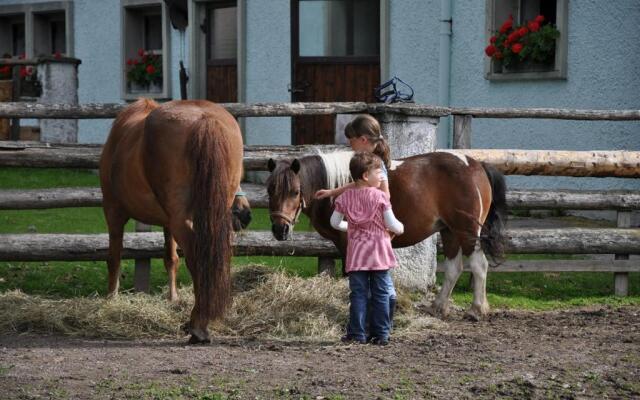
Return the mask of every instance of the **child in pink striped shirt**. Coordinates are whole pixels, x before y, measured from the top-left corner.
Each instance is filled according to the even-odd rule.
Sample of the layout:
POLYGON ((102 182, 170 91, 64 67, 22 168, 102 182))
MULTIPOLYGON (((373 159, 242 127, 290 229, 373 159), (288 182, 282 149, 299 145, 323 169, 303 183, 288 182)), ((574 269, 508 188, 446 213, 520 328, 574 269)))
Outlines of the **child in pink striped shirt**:
POLYGON ((350 161, 349 169, 356 184, 343 192, 335 201, 335 210, 331 218, 331 224, 334 228, 347 232, 348 240, 346 263, 346 271, 349 277, 350 295, 350 315, 347 334, 341 339, 346 342, 366 343, 367 337, 365 332, 367 315, 367 305, 371 309, 369 325, 372 343, 383 345, 388 344, 390 328, 389 307, 390 286, 393 287, 389 270, 396 266, 397 262, 391 247, 391 239, 387 231, 402 235, 404 228, 403 224, 396 219, 392 211, 388 195, 378 189, 382 181, 381 159, 375 155, 368 152, 357 152, 350 161))

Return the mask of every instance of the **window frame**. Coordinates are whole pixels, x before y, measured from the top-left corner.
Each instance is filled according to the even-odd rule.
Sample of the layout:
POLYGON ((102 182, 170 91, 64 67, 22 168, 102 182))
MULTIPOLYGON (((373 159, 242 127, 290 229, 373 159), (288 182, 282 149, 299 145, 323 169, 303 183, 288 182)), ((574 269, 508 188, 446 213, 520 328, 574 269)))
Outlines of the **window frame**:
MULTIPOLYGON (((171 57, 170 32, 170 25, 167 6, 163 0, 121 0, 120 8, 121 14, 121 57, 120 61, 121 75, 121 95, 122 99, 129 101, 135 100, 142 95, 150 98, 159 99, 171 99, 171 93, 170 65, 171 57), (130 10, 142 10, 142 16, 144 16, 144 8, 160 7, 162 26, 161 30, 162 34, 162 48, 160 52, 156 51, 152 51, 153 54, 162 54, 162 67, 163 71, 161 92, 155 93, 132 93, 128 91, 127 84, 127 68, 126 59, 133 57, 133 52, 137 51, 137 46, 131 45, 131 35, 127 34, 129 29, 128 24, 130 10)), ((144 29, 142 27, 140 40, 144 46, 145 36, 144 29)))
MULTIPOLYGON (((63 12, 65 20, 65 44, 66 50, 64 55, 68 57, 74 57, 73 16, 73 2, 70 0, 62 0, 58 1, 51 1, 39 3, 16 4, 10 5, 0 5, 0 18, 7 18, 24 15, 25 35, 25 54, 26 58, 32 58, 40 55, 35 53, 36 46, 35 21, 34 15, 39 14, 46 14, 63 12)), ((52 40, 49 36, 48 41, 52 40)))
MULTIPOLYGON (((567 79, 568 30, 568 0, 556 0, 556 25, 561 34, 556 43, 555 62, 552 70, 548 71, 527 71, 503 73, 495 70, 495 62, 488 57, 483 52, 485 80, 494 81, 510 81, 533 80, 563 80, 567 79)), ((484 43, 489 43, 489 39, 504 21, 495 21, 496 7, 499 0, 486 0, 485 37, 484 43)))

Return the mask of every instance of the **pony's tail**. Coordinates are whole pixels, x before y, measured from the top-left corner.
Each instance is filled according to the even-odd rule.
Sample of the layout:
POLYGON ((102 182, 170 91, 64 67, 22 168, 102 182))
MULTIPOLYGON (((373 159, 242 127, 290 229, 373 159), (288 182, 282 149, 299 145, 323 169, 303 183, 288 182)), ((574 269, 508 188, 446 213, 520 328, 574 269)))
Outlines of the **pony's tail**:
POLYGON ((491 185, 492 193, 492 200, 488 215, 482 228, 481 243, 483 251, 491 257, 495 265, 500 264, 504 259, 504 238, 503 231, 506 221, 507 214, 506 193, 506 184, 503 174, 493 167, 485 163, 482 163, 483 167, 491 185))
POLYGON ((187 145, 188 154, 192 162, 192 175, 190 211, 193 217, 193 228, 195 237, 192 250, 195 264, 192 271, 194 275, 194 288, 197 294, 196 298, 200 319, 216 319, 222 317, 231 300, 230 276, 231 240, 231 214, 227 208, 227 201, 230 195, 228 167, 225 162, 228 158, 229 151, 225 137, 221 135, 221 126, 212 116, 205 114, 193 124, 191 136, 187 145))

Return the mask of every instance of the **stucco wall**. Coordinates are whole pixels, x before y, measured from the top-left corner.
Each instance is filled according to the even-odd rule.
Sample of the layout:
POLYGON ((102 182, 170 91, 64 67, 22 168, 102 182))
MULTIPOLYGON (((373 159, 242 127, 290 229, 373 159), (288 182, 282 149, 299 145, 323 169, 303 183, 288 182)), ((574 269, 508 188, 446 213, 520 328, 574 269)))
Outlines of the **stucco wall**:
MULTIPOLYGON (((75 40, 75 57, 81 59, 82 63, 79 67, 79 103, 122 103, 121 81, 122 77, 121 70, 122 66, 121 51, 121 2, 117 0, 104 0, 100 1, 86 0, 75 0, 74 18, 75 40)), ((112 120, 80 120, 78 142, 93 143, 104 143, 108 134, 112 120)), ((168 71, 171 90, 169 94, 173 98, 179 98, 180 94, 178 74, 181 43, 179 31, 170 28, 169 41, 171 63, 168 71)), ((185 65, 188 69, 188 56, 189 52, 188 35, 185 35, 184 53, 185 57, 185 65)))
MULTIPOLYGON (((568 75, 565 81, 491 82, 483 78, 484 48, 486 44, 484 29, 485 1, 454 1, 453 24, 451 102, 453 106, 510 107, 551 107, 575 109, 640 109, 640 45, 635 34, 640 16, 640 3, 636 0, 622 0, 614 2, 604 2, 596 0, 569 1, 568 42, 568 75)), ((472 126, 472 148, 559 149, 588 150, 640 150, 640 122, 568 121, 524 119, 501 120, 493 119, 475 119, 472 126)), ((510 186, 584 188, 640 188, 640 180, 539 177, 509 177, 510 186)))

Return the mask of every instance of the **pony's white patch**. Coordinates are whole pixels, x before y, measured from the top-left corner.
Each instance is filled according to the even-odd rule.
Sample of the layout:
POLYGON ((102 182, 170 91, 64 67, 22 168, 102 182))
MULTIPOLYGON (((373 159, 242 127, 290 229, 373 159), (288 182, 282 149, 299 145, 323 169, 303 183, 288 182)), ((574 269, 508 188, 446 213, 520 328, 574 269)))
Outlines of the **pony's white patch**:
POLYGON ((333 189, 345 185, 351 181, 351 177, 349 169, 349 163, 354 153, 353 151, 338 151, 330 153, 326 153, 318 152, 324 164, 327 176, 327 180, 328 188, 333 189))
POLYGON ((476 184, 476 189, 478 197, 480 210, 478 223, 479 223, 480 226, 478 228, 478 238, 481 234, 482 224, 480 220, 481 217, 482 219, 483 211, 483 203, 481 193, 479 189, 476 184))
POLYGON ((451 150, 437 150, 437 152, 441 152, 448 153, 457 157, 467 166, 469 166, 469 164, 466 155, 460 154, 455 152, 451 150))
POLYGON ((391 160, 390 170, 395 170, 398 166, 402 165, 404 161, 400 160, 391 160))

